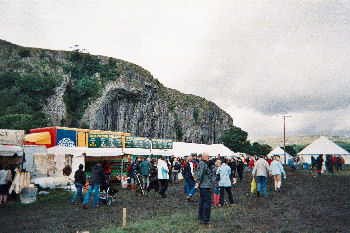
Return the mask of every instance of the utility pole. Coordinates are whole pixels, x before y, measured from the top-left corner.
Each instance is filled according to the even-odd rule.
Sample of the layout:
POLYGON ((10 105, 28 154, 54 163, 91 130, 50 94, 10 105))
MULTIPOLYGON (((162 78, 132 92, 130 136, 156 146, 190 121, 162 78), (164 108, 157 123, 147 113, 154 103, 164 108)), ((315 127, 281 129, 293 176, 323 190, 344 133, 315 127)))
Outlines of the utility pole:
POLYGON ((285 149, 286 135, 286 124, 285 121, 286 123, 285 119, 288 117, 292 117, 289 115, 290 116, 283 115, 284 123, 284 164, 286 164, 286 153, 285 149))

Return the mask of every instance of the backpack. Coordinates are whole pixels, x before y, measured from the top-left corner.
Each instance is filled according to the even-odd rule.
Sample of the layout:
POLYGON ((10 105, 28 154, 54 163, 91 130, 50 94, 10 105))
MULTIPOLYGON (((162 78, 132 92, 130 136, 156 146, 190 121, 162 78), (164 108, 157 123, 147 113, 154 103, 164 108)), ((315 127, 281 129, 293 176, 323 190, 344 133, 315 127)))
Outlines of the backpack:
POLYGON ((175 171, 176 170, 180 170, 181 168, 181 166, 177 161, 174 166, 175 171))

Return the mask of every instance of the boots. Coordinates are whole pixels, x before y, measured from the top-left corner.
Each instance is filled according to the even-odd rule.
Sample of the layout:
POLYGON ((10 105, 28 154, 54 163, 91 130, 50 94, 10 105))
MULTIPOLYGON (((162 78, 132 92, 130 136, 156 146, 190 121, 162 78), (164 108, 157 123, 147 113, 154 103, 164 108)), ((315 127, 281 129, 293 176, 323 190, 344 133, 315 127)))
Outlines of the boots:
POLYGON ((219 205, 219 202, 220 194, 214 194, 214 205, 217 206, 219 205))

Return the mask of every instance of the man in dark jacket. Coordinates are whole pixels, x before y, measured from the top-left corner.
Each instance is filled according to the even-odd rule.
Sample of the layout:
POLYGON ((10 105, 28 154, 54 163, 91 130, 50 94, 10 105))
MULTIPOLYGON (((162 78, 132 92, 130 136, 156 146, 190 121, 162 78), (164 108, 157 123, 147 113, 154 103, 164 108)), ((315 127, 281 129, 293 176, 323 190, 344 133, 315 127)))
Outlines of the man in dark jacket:
POLYGON ((326 165, 327 171, 331 173, 332 177, 333 175, 333 165, 334 167, 333 160, 333 156, 331 155, 327 155, 326 158, 326 165))
POLYGON ((87 209, 87 205, 89 201, 93 191, 94 191, 94 196, 93 207, 98 207, 99 199, 100 186, 105 180, 104 171, 99 162, 98 164, 97 164, 93 167, 89 180, 89 186, 87 195, 86 195, 82 206, 87 209))
POLYGON ((317 158, 316 163, 317 171, 319 176, 320 176, 322 172, 322 168, 324 160, 323 158, 323 154, 320 154, 317 158))
POLYGON ((192 160, 192 156, 189 156, 187 160, 187 162, 184 168, 183 175, 184 175, 186 191, 186 198, 189 202, 195 193, 196 192, 194 176, 194 168, 195 168, 192 160))
POLYGON ((237 171, 240 181, 244 180, 243 179, 244 164, 241 158, 238 158, 237 164, 236 169, 237 167, 237 171))
POLYGON ((211 209, 211 199, 212 177, 212 172, 209 166, 208 165, 209 157, 208 153, 204 152, 202 155, 202 160, 199 162, 197 170, 195 187, 198 188, 199 186, 200 196, 198 215, 198 220, 199 220, 201 224, 205 224, 207 225, 209 224, 211 209))
POLYGON ((129 174, 130 180, 130 182, 132 190, 135 190, 135 180, 137 177, 137 176, 141 174, 141 159, 142 161, 141 157, 138 157, 130 166, 129 174))
POLYGON ((157 164, 156 166, 157 161, 154 158, 151 163, 151 165, 149 169, 148 176, 149 182, 150 182, 147 188, 147 192, 148 192, 152 189, 154 189, 156 193, 157 192, 159 191, 158 174, 157 164))
POLYGON ((81 164, 80 163, 79 168, 75 173, 74 177, 75 179, 75 186, 77 190, 77 191, 72 200, 72 202, 73 206, 76 202, 76 198, 77 200, 78 196, 82 204, 83 202, 83 196, 82 191, 84 184, 85 186, 86 180, 86 175, 84 170, 83 172, 83 164, 81 164))

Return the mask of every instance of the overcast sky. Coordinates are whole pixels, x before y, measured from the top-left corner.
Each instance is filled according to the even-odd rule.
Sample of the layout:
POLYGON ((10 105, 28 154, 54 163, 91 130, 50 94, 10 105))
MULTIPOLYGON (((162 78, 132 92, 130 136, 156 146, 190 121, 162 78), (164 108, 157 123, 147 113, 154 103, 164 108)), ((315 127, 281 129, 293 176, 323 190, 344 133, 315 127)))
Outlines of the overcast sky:
POLYGON ((283 136, 283 114, 292 115, 287 120, 287 135, 311 135, 318 134, 341 135, 350 135, 350 1, 329 1, 258 0, 226 1, 220 0, 204 1, 177 0, 173 1, 125 0, 106 1, 100 0, 92 1, 54 0, 32 1, 0 0, 0 38, 23 46, 65 50, 69 50, 72 45, 78 45, 92 54, 111 56, 137 64, 148 70, 166 86, 187 93, 198 95, 214 102, 232 116, 235 125, 248 132, 250 137, 271 136, 283 136))

